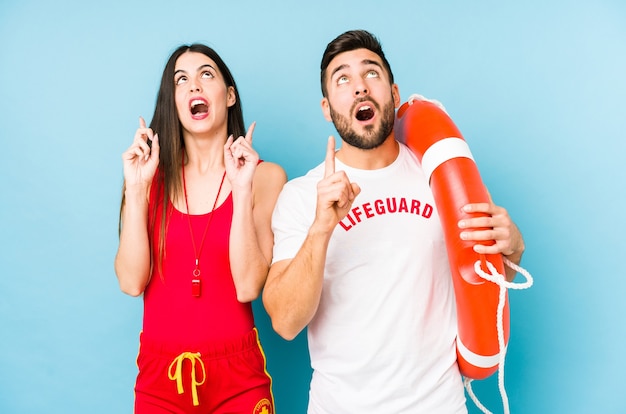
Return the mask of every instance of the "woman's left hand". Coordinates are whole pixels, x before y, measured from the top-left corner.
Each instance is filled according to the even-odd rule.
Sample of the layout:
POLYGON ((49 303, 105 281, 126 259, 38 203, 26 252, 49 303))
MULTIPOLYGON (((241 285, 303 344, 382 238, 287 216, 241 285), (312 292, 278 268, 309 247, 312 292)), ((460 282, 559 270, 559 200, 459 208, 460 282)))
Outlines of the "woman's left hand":
POLYGON ((226 173, 229 180, 234 188, 246 188, 251 189, 253 177, 259 160, 259 156, 252 146, 252 137, 256 122, 253 122, 248 129, 246 135, 235 140, 232 135, 228 138, 224 147, 224 158, 226 173))

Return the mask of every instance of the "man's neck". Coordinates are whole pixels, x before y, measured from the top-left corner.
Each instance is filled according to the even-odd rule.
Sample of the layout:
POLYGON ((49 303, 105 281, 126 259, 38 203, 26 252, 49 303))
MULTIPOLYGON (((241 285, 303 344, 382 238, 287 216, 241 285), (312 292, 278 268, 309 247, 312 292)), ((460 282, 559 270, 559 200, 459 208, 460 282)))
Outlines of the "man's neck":
POLYGON ((396 160, 399 152, 399 145, 395 140, 393 131, 387 138, 383 144, 376 148, 372 149, 361 149, 350 145, 342 141, 342 147, 337 151, 336 156, 341 162, 349 167, 366 170, 371 170, 380 169, 388 166, 396 160))

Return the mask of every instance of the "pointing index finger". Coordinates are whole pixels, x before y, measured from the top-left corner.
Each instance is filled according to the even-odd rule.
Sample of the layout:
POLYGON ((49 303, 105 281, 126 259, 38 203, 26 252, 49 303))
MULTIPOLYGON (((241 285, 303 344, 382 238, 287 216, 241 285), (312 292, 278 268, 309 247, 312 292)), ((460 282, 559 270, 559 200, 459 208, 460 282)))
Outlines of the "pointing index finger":
POLYGON ((331 135, 328 139, 327 146, 327 150, 325 160, 325 166, 324 179, 335 173, 335 138, 331 135))
POLYGON ((140 129, 141 128, 146 128, 146 124, 144 119, 141 115, 139 118, 140 129))
POLYGON ((246 134, 245 139, 250 143, 252 143, 252 136, 256 125, 256 121, 254 121, 249 127, 246 134))

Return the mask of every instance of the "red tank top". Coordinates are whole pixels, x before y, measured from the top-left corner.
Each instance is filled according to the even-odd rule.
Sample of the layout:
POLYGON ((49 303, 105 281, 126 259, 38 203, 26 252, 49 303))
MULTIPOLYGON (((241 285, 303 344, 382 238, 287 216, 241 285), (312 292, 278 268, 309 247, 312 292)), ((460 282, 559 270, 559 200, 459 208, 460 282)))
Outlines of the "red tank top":
MULTIPOLYGON (((251 330, 254 326, 251 303, 240 303, 237 299, 229 261, 229 237, 233 211, 232 192, 223 203, 217 207, 213 213, 198 215, 190 215, 196 247, 200 249, 201 239, 211 214, 214 215, 206 235, 200 256, 200 264, 202 284, 200 297, 193 297, 192 292, 192 273, 195 267, 195 257, 187 215, 179 211, 168 201, 166 225, 165 252, 162 263, 162 273, 158 268, 158 248, 162 213, 159 205, 157 211, 153 234, 151 236, 153 263, 153 269, 150 281, 144 292, 144 306, 143 335, 158 341, 185 344, 195 344, 226 340, 240 337, 251 330)), ((162 203, 161 191, 151 191, 150 202, 151 223, 154 202, 162 203)))

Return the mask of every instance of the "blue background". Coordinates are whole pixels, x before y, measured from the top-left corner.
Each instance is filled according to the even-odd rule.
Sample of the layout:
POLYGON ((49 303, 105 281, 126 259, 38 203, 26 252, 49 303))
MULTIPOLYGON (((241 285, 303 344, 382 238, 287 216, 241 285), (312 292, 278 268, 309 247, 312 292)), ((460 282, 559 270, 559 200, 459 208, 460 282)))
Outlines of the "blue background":
MULTIPOLYGON (((526 2, 404 0, 393 2, 323 0, 303 2, 251 1, 160 2, 156 1, 114 2, 2 0, 0 10, 0 413, 131 413, 136 356, 143 301, 121 294, 113 271, 122 174, 121 153, 130 145, 140 115, 150 119, 163 66, 171 51, 181 43, 204 42, 215 48, 229 65, 239 84, 247 124, 256 119, 255 144, 264 159, 281 163, 291 178, 302 174, 323 159, 326 139, 335 129, 323 119, 320 108, 319 61, 326 44, 345 29, 365 28, 380 36, 404 100, 414 92, 442 100, 468 142, 495 201, 507 208, 522 230, 528 247, 523 263, 536 279, 532 289, 510 292, 512 333, 506 365, 506 384, 513 413, 626 413, 625 370, 626 310, 623 256, 626 252, 624 216, 626 133, 626 4, 620 0, 526 2)), ((278 413, 304 413, 310 373, 305 334, 288 343, 274 334, 260 303, 255 301, 256 316, 273 378, 278 413)), ((476 391, 486 406, 499 413, 501 405, 495 377, 475 384, 476 391)))

